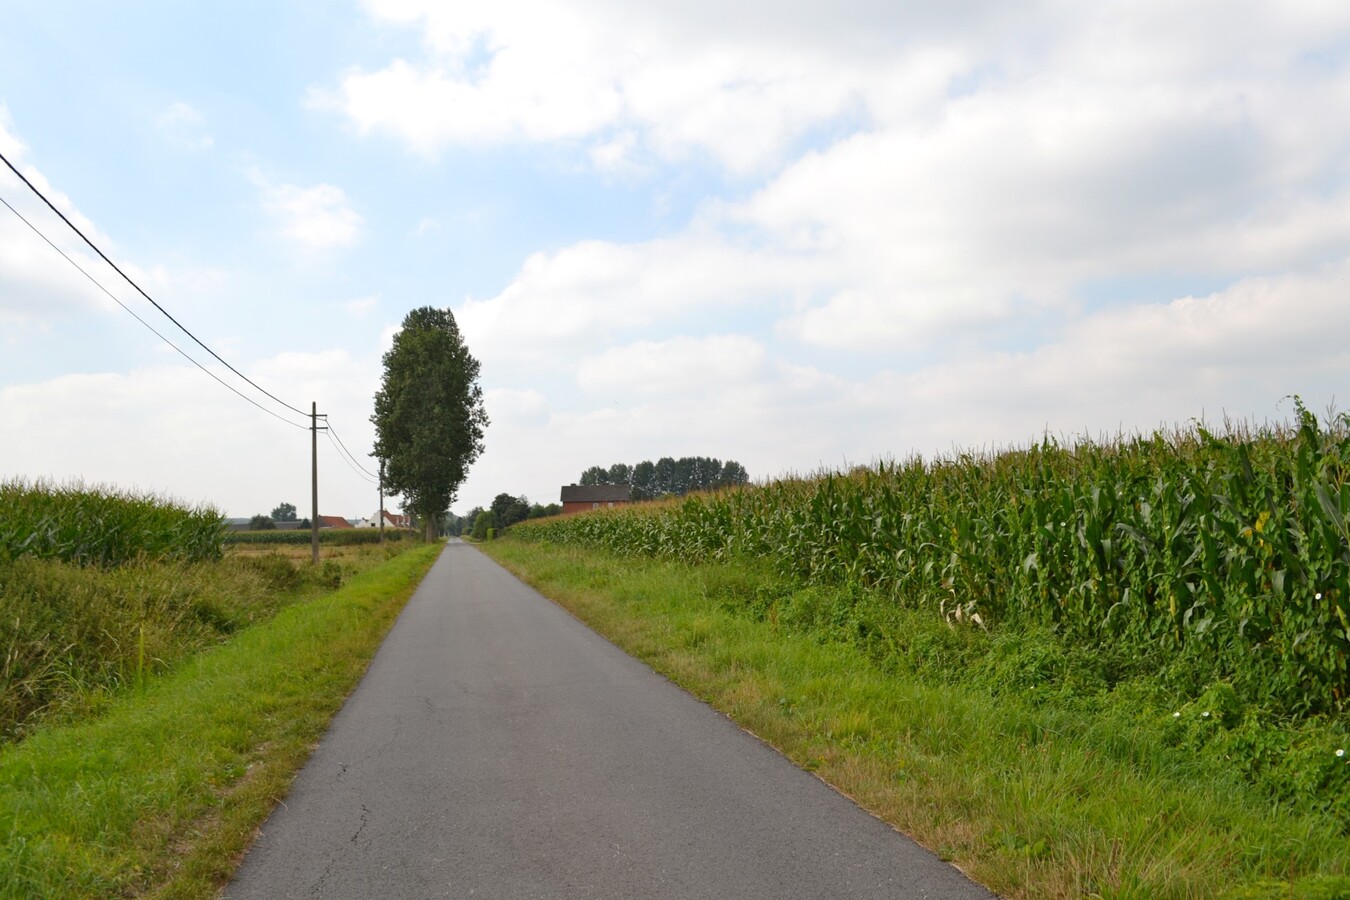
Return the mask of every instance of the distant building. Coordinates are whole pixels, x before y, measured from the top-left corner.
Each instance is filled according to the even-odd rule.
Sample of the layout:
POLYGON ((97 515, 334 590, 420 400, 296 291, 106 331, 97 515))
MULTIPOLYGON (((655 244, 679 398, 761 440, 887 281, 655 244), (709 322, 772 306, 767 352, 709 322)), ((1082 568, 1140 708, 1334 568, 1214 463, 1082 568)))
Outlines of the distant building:
POLYGON ((626 484, 608 485, 573 485, 561 487, 561 499, 564 515, 604 508, 610 508, 627 505, 631 502, 630 486, 626 484))
POLYGON ((338 516, 330 516, 320 515, 318 518, 318 524, 320 529, 331 528, 345 529, 354 527, 344 517, 338 516))
POLYGON ((385 528, 412 529, 411 516, 396 514, 381 509, 380 513, 374 513, 369 518, 357 521, 354 527, 361 528, 379 528, 381 512, 384 517, 385 528))

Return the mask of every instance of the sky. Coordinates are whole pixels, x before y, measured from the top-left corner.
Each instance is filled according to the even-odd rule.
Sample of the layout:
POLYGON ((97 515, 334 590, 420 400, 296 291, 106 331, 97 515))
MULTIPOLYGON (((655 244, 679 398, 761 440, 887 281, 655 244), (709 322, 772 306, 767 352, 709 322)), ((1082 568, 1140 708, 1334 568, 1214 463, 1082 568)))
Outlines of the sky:
MULTIPOLYGON (((229 4, 48 2, 10 8, 0 35, 0 150, 166 310, 234 368, 295 410, 325 413, 336 437, 370 470, 372 397, 380 385, 383 355, 409 309, 450 308, 477 360, 491 426, 453 508, 461 514, 503 492, 547 504, 591 465, 697 455, 739 460, 757 480, 898 459, 1143 433, 1196 421, 1286 421, 1296 395, 1319 414, 1344 399, 1350 355, 1350 8, 1344 1, 896 2, 525 0, 242 0, 229 4)), ((308 419, 260 394, 182 335, 4 169, 0 196, 88 272, 88 279, 9 210, 0 208, 0 477, 116 485, 248 517, 286 502, 311 510, 308 419), (197 359, 190 363, 112 300, 112 296, 197 359)), ((320 513, 354 518, 375 512, 376 486, 320 435, 320 513)))

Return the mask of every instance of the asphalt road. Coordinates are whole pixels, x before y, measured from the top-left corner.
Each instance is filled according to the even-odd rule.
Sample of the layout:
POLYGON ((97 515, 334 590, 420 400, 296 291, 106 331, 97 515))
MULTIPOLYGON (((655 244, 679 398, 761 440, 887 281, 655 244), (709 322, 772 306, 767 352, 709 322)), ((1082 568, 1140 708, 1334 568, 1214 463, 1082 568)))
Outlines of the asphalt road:
POLYGON ((361 682, 251 850, 225 895, 230 898, 712 898, 989 898, 988 892, 657 674, 611 645, 468 545, 453 542, 444 552, 404 611, 361 682))

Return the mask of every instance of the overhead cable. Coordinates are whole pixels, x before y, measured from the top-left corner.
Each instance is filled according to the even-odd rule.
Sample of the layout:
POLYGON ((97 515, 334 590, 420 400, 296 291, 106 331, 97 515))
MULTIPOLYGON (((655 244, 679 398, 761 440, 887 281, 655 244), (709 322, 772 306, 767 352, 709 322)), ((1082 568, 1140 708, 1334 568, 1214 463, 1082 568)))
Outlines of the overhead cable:
POLYGON ((325 431, 339 456, 355 474, 372 484, 378 483, 376 479, 370 477, 354 465, 338 448, 338 444, 330 429, 325 431))
POLYGON ((0 160, 40 199, 100 257, 143 297, 197 344, 228 369, 264 395, 294 412, 304 416, 310 416, 305 411, 285 402, 250 379, 221 357, 213 350, 199 339, 158 303, 100 249, 59 209, 0 152, 0 160))
POLYGON ((7 208, 45 242, 64 258, 101 291, 150 331, 181 355, 223 386, 262 411, 293 427, 306 430, 310 427, 292 421, 274 411, 263 406, 228 383, 187 353, 148 323, 87 271, 73 258, 57 245, 5 199, 0 196, 0 202, 7 208))
POLYGON ((366 474, 372 478, 378 479, 379 476, 365 468, 347 448, 333 429, 330 420, 329 425, 329 429, 333 436, 351 461, 366 474))

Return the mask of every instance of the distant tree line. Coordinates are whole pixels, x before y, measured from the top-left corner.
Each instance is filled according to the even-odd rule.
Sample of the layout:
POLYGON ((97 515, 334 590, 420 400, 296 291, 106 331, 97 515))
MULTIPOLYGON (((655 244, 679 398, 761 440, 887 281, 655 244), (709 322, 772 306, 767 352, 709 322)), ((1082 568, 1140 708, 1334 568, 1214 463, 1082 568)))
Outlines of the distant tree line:
POLYGON ((542 504, 532 503, 524 496, 515 496, 501 492, 494 499, 489 508, 475 507, 464 517, 448 516, 445 523, 445 532, 451 534, 468 534, 478 539, 486 538, 488 528, 494 528, 499 532, 517 522, 532 518, 537 518, 559 514, 563 510, 559 503, 542 504))
MULTIPOLYGON (((277 522, 297 522, 297 510, 293 504, 282 502, 272 510, 270 515, 256 514, 250 519, 249 530, 275 530, 277 522)), ((298 527, 305 528, 310 526, 310 520, 306 518, 299 522, 298 527)))
POLYGON ((712 457, 683 457, 678 459, 663 457, 654 463, 647 460, 632 466, 622 463, 615 463, 608 467, 592 466, 582 473, 579 483, 583 485, 629 484, 633 500, 653 499, 664 496, 682 496, 688 493, 746 484, 749 480, 748 472, 743 465, 733 460, 722 461, 712 457))

